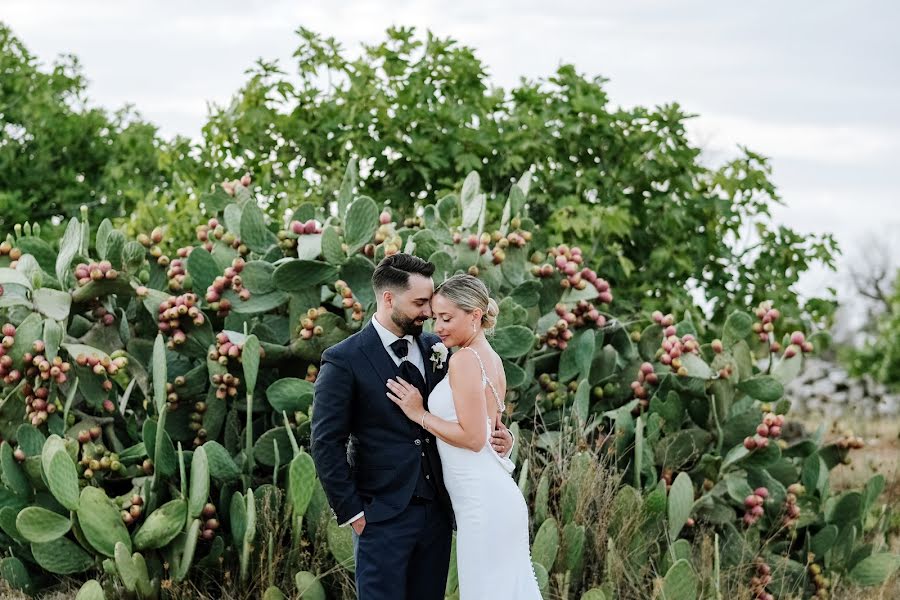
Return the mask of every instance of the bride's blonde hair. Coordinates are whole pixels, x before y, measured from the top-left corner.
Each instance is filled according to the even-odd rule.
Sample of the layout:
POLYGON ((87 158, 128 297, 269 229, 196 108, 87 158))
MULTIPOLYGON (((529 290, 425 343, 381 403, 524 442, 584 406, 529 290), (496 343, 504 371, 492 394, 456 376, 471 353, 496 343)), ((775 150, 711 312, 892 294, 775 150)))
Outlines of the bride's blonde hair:
POLYGON ((492 334, 499 314, 499 307, 496 301, 490 297, 488 288, 479 278, 466 274, 458 274, 448 278, 436 288, 435 294, 439 294, 450 300, 465 312, 470 313, 477 309, 482 309, 481 323, 486 335, 492 334))

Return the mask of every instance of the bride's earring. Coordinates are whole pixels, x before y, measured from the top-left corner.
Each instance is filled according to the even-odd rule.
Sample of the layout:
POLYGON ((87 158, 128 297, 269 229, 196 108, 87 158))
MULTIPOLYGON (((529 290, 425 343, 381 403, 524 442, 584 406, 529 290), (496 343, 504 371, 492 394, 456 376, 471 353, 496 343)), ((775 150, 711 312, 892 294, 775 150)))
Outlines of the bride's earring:
POLYGON ((473 334, 477 333, 476 332, 476 325, 474 321, 472 323, 473 334))

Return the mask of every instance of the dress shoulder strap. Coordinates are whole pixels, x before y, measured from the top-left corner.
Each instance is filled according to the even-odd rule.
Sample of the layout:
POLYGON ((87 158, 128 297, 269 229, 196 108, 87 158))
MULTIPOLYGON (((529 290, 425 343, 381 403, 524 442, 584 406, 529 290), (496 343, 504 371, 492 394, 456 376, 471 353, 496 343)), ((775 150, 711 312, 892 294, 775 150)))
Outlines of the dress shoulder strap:
POLYGON ((489 385, 496 402, 498 409, 502 414, 505 410, 505 404, 499 395, 493 383, 488 376, 485 369, 484 364, 478 352, 474 348, 468 347, 463 347, 464 350, 470 350, 476 357, 480 366, 482 374, 482 385, 486 383, 489 385))

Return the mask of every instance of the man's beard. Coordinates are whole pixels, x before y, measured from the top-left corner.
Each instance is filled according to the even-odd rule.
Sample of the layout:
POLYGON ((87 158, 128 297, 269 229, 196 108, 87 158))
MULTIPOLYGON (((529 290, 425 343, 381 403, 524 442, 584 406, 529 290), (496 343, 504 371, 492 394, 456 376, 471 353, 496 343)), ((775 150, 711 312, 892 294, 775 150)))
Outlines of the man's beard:
POLYGON ((414 319, 400 312, 395 309, 392 313, 391 316, 392 321, 404 332, 404 335, 411 335, 415 337, 419 336, 422 332, 424 323, 420 324, 417 324, 414 319))

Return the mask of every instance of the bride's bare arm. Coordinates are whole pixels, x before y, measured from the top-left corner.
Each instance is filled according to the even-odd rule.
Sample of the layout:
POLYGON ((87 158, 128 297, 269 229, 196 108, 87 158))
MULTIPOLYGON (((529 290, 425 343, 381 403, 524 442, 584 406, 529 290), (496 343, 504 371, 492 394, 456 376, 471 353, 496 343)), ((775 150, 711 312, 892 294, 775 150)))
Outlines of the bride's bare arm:
POLYGON ((449 362, 448 371, 458 423, 445 420, 425 411, 422 405, 421 396, 413 386, 401 380, 396 382, 389 380, 388 385, 392 392, 389 397, 402 408, 408 418, 425 427, 429 431, 444 441, 454 446, 469 449, 477 452, 483 448, 487 439, 487 414, 482 386, 481 370, 476 358, 471 352, 459 352, 449 362))

